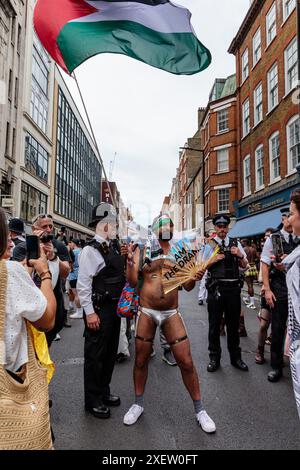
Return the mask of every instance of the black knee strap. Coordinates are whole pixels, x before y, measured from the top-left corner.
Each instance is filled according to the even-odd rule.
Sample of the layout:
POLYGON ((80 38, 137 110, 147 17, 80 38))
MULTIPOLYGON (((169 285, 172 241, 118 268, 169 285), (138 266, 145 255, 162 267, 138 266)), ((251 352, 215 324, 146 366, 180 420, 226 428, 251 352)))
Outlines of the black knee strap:
POLYGON ((185 336, 180 338, 175 340, 175 341, 169 343, 170 346, 172 346, 182 342, 186 340, 187 338, 188 340, 188 336, 187 335, 185 336))
POLYGON ((136 335, 135 338, 143 342, 146 342, 153 343, 154 339, 155 338, 149 339, 147 339, 138 335, 136 335))
POLYGON ((263 320, 268 323, 268 322, 272 321, 270 319, 266 319, 260 316, 260 318, 259 316, 260 320, 263 320))

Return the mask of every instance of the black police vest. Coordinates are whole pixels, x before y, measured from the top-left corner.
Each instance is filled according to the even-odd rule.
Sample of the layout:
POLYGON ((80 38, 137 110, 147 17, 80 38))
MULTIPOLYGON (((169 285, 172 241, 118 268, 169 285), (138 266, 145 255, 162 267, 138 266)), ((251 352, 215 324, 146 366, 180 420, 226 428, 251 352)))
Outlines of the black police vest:
POLYGON ((229 244, 227 247, 223 247, 213 240, 216 245, 220 247, 219 254, 224 254, 225 256, 224 260, 219 261, 207 269, 210 274, 210 279, 213 280, 225 279, 229 279, 233 280, 234 279, 239 280, 240 278, 239 266, 239 262, 238 258, 231 253, 231 247, 236 246, 233 239, 229 238, 229 244))
MULTIPOLYGON (((287 297, 288 293, 286 282, 286 273, 277 269, 271 264, 269 276, 270 277, 271 289, 275 292, 277 297, 287 297)), ((296 247, 298 243, 292 242, 291 244, 285 240, 284 235, 280 232, 276 232, 275 235, 280 235, 282 241, 283 253, 289 255, 296 247)))
POLYGON ((126 281, 125 274, 125 262, 124 258, 120 253, 120 246, 117 241, 113 242, 112 246, 108 247, 106 243, 101 243, 93 240, 86 245, 93 247, 99 251, 103 257, 105 262, 105 267, 93 278, 92 289, 92 295, 94 299, 100 299, 99 303, 106 301, 119 299, 126 281))

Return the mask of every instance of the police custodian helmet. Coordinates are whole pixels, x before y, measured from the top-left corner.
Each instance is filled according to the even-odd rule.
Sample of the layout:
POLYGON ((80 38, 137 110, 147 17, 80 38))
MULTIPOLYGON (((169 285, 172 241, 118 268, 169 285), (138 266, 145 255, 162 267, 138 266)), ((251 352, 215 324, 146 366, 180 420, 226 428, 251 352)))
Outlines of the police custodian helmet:
POLYGON ((216 215, 213 219, 213 225, 224 224, 229 225, 230 223, 230 217, 226 215, 222 214, 220 215, 216 215))
POLYGON ((93 208, 92 215, 92 219, 88 226, 91 228, 95 227, 98 223, 100 221, 104 219, 106 219, 106 221, 112 221, 116 222, 117 220, 117 213, 115 208, 113 205, 103 202, 93 208))

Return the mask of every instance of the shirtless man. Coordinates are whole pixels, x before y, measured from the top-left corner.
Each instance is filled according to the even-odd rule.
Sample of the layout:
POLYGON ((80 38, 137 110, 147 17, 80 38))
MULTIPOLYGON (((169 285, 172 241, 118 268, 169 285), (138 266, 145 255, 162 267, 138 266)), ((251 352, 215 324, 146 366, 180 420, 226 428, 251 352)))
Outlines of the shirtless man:
MULTIPOLYGON (((171 267, 175 264, 175 260, 170 254, 170 246, 169 242, 172 238, 173 232, 173 224, 168 215, 162 215, 154 220, 152 229, 157 237, 162 251, 161 255, 154 258, 152 254, 150 263, 143 266, 143 283, 140 293, 140 306, 136 328, 136 340, 135 347, 136 353, 134 369, 135 401, 124 417, 124 424, 131 425, 135 423, 144 411, 144 401, 143 397, 148 374, 148 363, 157 326, 161 326, 164 334, 170 346, 181 372, 184 383, 193 401, 197 420, 199 424, 206 433, 213 433, 216 429, 215 424, 204 409, 201 400, 198 376, 192 359, 189 342, 184 323, 178 310, 178 289, 164 296, 162 282, 162 267, 171 267)), ((133 288, 138 285, 138 272, 140 252, 139 248, 135 249, 130 245, 128 254, 127 269, 127 280, 133 288)), ((194 288, 195 282, 203 277, 204 271, 199 271, 195 279, 184 284, 184 289, 189 292, 194 288)))

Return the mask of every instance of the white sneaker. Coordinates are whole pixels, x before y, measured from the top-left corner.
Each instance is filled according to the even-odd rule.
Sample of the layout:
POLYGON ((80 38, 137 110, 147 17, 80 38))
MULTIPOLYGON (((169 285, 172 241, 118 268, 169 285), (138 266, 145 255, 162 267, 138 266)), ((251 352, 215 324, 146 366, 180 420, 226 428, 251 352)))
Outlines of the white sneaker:
POLYGON ((201 410, 196 416, 198 422, 202 429, 207 433, 214 433, 216 430, 216 426, 212 419, 210 418, 205 410, 201 410))
POLYGON ((243 301, 246 305, 250 304, 250 299, 247 297, 243 297, 243 301))
POLYGON ((75 319, 82 319, 83 317, 83 313, 79 311, 77 311, 73 314, 68 316, 70 317, 68 318, 75 319))
POLYGON ((255 305, 252 303, 251 303, 247 305, 247 308, 256 309, 255 305))
POLYGON ((59 334, 57 333, 53 341, 57 341, 61 340, 61 338, 59 334))
POLYGON ((123 422, 126 425, 132 425, 136 423, 136 422, 142 414, 144 410, 144 408, 134 403, 124 417, 123 422))

